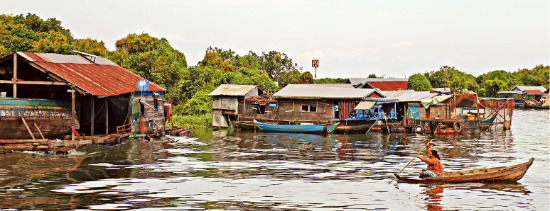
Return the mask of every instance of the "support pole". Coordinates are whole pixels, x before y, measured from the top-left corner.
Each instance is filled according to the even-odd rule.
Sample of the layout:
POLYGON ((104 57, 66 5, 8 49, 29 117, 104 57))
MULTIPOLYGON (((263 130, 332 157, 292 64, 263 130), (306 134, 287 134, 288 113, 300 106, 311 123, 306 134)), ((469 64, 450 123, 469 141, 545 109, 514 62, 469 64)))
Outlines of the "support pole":
POLYGON ((68 92, 71 93, 71 140, 74 141, 75 139, 75 121, 76 117, 75 112, 75 90, 73 89, 69 89, 68 92))
POLYGON ((32 132, 27 123, 23 117, 21 117, 21 118, 23 122, 26 127, 26 128, 31 136, 33 140, 36 140, 33 134, 32 133, 32 132))
POLYGON ((109 99, 105 98, 105 123, 106 127, 105 125, 106 132, 105 132, 107 136, 109 133, 109 119, 108 110, 109 106, 107 105, 109 105, 108 100, 109 99))
POLYGON ((94 101, 94 97, 92 94, 91 99, 90 105, 91 107, 91 116, 90 123, 91 121, 90 131, 90 135, 93 136, 94 136, 94 132, 95 118, 95 108, 94 101))
POLYGON ((14 53, 13 60, 13 80, 12 78, 13 86, 13 98, 17 98, 17 69, 18 71, 17 64, 17 53, 14 53))
POLYGON ((34 125, 38 131, 44 141, 46 141, 46 140, 43 134, 35 122, 34 125))

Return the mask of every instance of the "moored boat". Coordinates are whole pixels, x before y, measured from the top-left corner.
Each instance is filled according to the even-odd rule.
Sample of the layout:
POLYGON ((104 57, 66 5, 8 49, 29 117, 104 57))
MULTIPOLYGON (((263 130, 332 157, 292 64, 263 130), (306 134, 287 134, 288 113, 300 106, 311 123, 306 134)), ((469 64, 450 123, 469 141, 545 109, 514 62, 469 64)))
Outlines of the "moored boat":
POLYGON ((254 124, 261 130, 268 131, 280 132, 303 133, 331 133, 338 127, 339 123, 327 126, 328 125, 318 124, 309 124, 289 125, 269 124, 256 122, 255 120, 254 124))
POLYGON ((475 182, 514 182, 522 178, 533 162, 535 158, 531 158, 529 161, 520 164, 509 166, 486 168, 470 170, 443 172, 443 175, 439 177, 413 178, 411 177, 403 177, 396 174, 395 175, 400 181, 410 183, 452 183, 475 182))
POLYGON ((41 137, 40 132, 46 138, 55 138, 60 135, 70 133, 72 124, 71 123, 71 105, 65 102, 39 99, 0 98, 0 139, 30 139, 31 137, 29 129, 35 137, 41 137))

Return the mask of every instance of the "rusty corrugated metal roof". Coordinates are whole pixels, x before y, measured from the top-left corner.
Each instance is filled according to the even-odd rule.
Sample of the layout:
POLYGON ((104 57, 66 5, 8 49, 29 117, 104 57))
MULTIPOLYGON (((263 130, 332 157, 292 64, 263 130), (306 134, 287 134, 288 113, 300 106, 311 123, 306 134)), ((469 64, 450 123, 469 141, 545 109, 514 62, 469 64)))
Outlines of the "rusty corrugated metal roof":
POLYGON ((536 95, 541 95, 544 93, 540 90, 525 90, 523 91, 527 94, 536 95))
POLYGON ((309 84, 290 84, 285 87, 272 96, 278 98, 308 99, 361 99, 370 95, 375 92, 384 97, 384 94, 374 89, 363 89, 349 88, 324 86, 320 86, 309 84))
POLYGON ((258 86, 254 85, 245 85, 225 84, 221 84, 220 86, 215 89, 215 90, 208 94, 210 96, 244 96, 250 92, 258 86))
MULTIPOLYGON (((136 82, 143 78, 117 65, 108 59, 98 56, 94 63, 79 55, 67 55, 47 53, 16 52, 18 55, 67 81, 84 91, 95 96, 112 96, 140 91, 136 88, 136 82)), ((164 92, 165 89, 151 82, 148 91, 156 92, 160 91, 164 92)))
POLYGON ((407 83, 408 79, 406 78, 348 78, 348 83, 350 83, 356 87, 363 88, 370 88, 379 89, 383 91, 391 91, 406 90, 407 86, 407 83))

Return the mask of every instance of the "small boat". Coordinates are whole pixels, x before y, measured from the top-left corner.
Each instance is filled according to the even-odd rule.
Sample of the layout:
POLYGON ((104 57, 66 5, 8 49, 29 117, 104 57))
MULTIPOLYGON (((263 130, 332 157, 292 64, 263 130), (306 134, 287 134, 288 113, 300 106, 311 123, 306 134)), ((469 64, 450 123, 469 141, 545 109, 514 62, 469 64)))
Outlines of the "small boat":
POLYGON ((30 139, 31 137, 29 130, 31 131, 34 137, 41 137, 41 133, 46 138, 56 138, 57 136, 70 133, 72 124, 71 113, 71 104, 65 102, 41 99, 0 98, 0 139, 30 139))
POLYGON ((328 126, 321 124, 310 124, 288 125, 284 125, 272 124, 260 123, 256 121, 254 123, 260 130, 269 131, 279 132, 306 133, 331 133, 338 127, 339 123, 328 126))
POLYGON ((395 175, 398 179, 398 180, 409 183, 453 183, 476 182, 514 182, 522 178, 528 169, 532 164, 535 158, 531 158, 530 160, 524 163, 511 166, 498 167, 459 171, 443 172, 443 175, 439 177, 431 177, 421 178, 403 177, 396 174, 395 175))
POLYGON ((481 130, 484 131, 488 129, 492 124, 496 118, 497 116, 497 114, 494 114, 492 117, 485 120, 482 120, 480 123, 481 130))

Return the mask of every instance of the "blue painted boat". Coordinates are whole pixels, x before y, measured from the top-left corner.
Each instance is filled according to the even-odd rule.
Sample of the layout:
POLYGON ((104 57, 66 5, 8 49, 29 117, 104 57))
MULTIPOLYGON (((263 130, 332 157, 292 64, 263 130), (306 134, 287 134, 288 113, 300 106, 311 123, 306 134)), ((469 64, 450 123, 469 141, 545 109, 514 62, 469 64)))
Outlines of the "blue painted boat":
POLYGON ((256 121, 254 123, 256 127, 257 127, 261 130, 268 131, 282 132, 301 133, 331 133, 338 127, 339 123, 328 126, 321 124, 311 124, 289 125, 284 125, 272 124, 260 123, 256 121))

